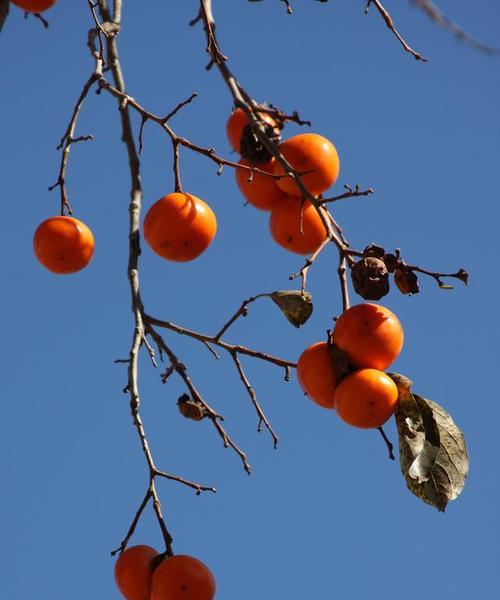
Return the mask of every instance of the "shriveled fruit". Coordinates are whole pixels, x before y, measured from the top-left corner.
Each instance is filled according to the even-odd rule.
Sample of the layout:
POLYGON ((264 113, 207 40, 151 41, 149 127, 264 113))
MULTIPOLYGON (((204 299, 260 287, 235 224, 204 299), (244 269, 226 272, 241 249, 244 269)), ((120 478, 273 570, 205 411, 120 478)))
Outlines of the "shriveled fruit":
MULTIPOLYGON (((236 108, 232 113, 227 121, 226 130, 227 136, 231 146, 234 150, 240 153, 241 149, 240 144, 243 131, 246 125, 250 123, 244 111, 240 108, 236 108)), ((276 127, 276 122, 268 113, 260 112, 259 115, 260 119, 272 127, 276 127)))
POLYGON ((365 303, 354 306, 347 310, 337 319, 333 333, 333 341, 336 346, 345 352, 352 365, 359 367, 367 367, 382 370, 386 369, 398 356, 402 348, 404 335, 400 321, 391 311, 382 306, 369 303, 365 303))
MULTIPOLYGON (((255 172, 251 173, 250 171, 241 169, 235 169, 236 181, 239 189, 247 201, 255 207, 264 210, 271 210, 275 204, 281 200, 285 194, 277 186, 274 178, 255 172)), ((267 163, 258 166, 259 169, 272 174, 275 160, 274 158, 267 163)), ((238 163, 250 167, 250 163, 242 158, 238 163)))
MULTIPOLYGON (((279 147, 280 151, 294 169, 300 173, 305 173, 300 177, 303 183, 311 194, 316 195, 323 193, 337 180, 339 172, 339 159, 337 151, 333 144, 326 138, 318 134, 312 133, 303 133, 288 139, 281 143, 279 147)), ((291 177, 282 177, 277 182, 279 187, 288 194, 296 196, 302 196, 302 192, 291 177)), ((275 174, 284 175, 283 167, 277 162, 275 168, 275 174)))
POLYGON ((355 371, 344 378, 337 387, 335 394, 335 406, 339 415, 346 423, 359 428, 374 428, 382 426, 393 413, 396 407, 398 398, 398 390, 391 378, 377 369, 364 368, 355 371))
POLYGON ((216 233, 217 223, 215 215, 210 207, 202 200, 190 194, 177 192, 166 195, 150 207, 145 217, 143 229, 145 239, 155 253, 162 257, 172 261, 183 262, 192 260, 197 257, 209 247, 216 233))
POLYGON ((137 545, 128 548, 120 555, 116 562, 114 571, 116 584, 119 590, 127 600, 150 600, 151 581, 158 554, 157 550, 147 545, 137 545))
POLYGON ((301 198, 294 196, 284 196, 274 207, 271 212, 270 223, 270 229, 273 239, 284 248, 293 252, 304 255, 313 253, 327 238, 327 232, 315 207, 308 201, 302 202, 301 198))
POLYGON ((152 580, 150 600, 212 600, 215 595, 216 586, 214 577, 206 565, 196 558, 186 555, 175 555, 165 560, 155 569, 152 580))
POLYGON ((53 216, 42 222, 35 232, 33 242, 34 251, 39 262, 49 270, 58 274, 67 274, 76 272, 86 267, 92 258, 95 244, 93 234, 87 225, 75 218, 67 216, 53 216))
POLYGON ((40 13, 48 9, 55 4, 57 0, 11 0, 13 4, 28 12, 36 13, 40 13))
POLYGON ((334 409, 334 398, 337 381, 337 375, 332 355, 326 342, 318 342, 305 349, 299 358, 297 365, 297 376, 300 385, 309 398, 322 407, 330 409, 334 409))

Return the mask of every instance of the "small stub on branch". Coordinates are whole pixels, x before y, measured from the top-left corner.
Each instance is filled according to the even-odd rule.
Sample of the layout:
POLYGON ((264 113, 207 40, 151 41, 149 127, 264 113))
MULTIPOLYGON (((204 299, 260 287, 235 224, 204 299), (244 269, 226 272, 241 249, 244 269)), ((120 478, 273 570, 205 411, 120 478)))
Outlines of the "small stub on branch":
POLYGON ((312 295, 306 291, 290 290, 273 291, 269 296, 280 309, 291 324, 298 328, 305 324, 310 317, 313 311, 312 295))
POLYGON ((388 373, 398 387, 399 400, 395 415, 399 438, 400 463, 402 472, 410 491, 422 500, 444 512, 447 504, 461 493, 468 473, 469 463, 465 440, 462 432, 457 426, 450 415, 439 404, 410 392, 412 383, 408 378, 396 373, 388 373))

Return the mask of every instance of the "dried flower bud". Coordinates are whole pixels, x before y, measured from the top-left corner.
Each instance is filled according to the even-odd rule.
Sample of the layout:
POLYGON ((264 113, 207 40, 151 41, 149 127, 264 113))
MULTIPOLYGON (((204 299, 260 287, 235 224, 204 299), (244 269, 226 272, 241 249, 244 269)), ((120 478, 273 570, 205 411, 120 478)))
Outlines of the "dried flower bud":
POLYGON ((394 280, 397 286, 401 293, 406 295, 415 294, 419 292, 419 288, 417 275, 410 269, 405 265, 401 265, 396 268, 394 275, 394 280))
POLYGON ((182 394, 178 399, 177 403, 179 410, 184 417, 191 419, 195 421, 199 421, 206 417, 206 410, 204 406, 199 402, 190 398, 187 394, 182 394))
POLYGON ((352 268, 351 274, 353 286, 356 292, 363 298, 367 300, 378 300, 384 296, 389 292, 389 275, 385 264, 381 259, 372 257, 367 257, 358 261, 352 268))
POLYGON ((388 253, 383 256, 383 260, 386 266, 389 273, 393 273, 397 267, 400 261, 394 254, 388 253))
MULTIPOLYGON (((249 161, 253 165, 270 162, 272 156, 259 139, 249 123, 243 129, 242 136, 240 142, 240 153, 243 158, 249 161)), ((264 129, 267 137, 276 144, 279 144, 281 140, 281 133, 278 127, 273 126, 264 122, 260 122, 264 129)))

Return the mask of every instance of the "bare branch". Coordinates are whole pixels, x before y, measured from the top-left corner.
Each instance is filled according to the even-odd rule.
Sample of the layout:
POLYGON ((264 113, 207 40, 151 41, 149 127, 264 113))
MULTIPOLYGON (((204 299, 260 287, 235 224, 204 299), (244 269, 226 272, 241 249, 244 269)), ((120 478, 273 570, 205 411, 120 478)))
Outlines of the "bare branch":
POLYGON ((410 53, 415 59, 423 62, 427 62, 426 58, 408 45, 408 44, 396 28, 392 18, 389 13, 382 4, 379 0, 368 0, 365 9, 365 13, 368 13, 370 6, 373 4, 383 19, 388 28, 393 32, 396 37, 400 42, 406 52, 410 53))

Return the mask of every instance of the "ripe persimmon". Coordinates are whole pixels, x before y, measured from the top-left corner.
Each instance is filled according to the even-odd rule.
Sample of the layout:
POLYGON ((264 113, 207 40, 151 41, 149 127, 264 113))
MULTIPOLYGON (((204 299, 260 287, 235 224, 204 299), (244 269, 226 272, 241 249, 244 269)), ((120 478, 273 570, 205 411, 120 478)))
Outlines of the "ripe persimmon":
POLYGON ((115 564, 114 572, 116 584, 119 590, 127 600, 150 600, 150 593, 152 576, 158 554, 157 550, 147 545, 137 545, 128 548, 120 555, 115 564))
POLYGON ((376 369, 364 368, 355 371, 346 376, 338 385, 335 394, 335 406, 340 417, 349 424, 361 428, 376 428, 382 426, 394 412, 398 399, 398 390, 392 379, 383 372, 376 369))
POLYGON ((337 381, 337 375, 332 355, 326 342, 317 342, 304 350, 299 358, 297 365, 297 376, 300 385, 309 398, 322 407, 330 409, 334 409, 334 398, 337 381))
POLYGON ((382 306, 370 303, 364 303, 352 307, 345 311, 337 320, 333 332, 333 343, 345 353, 353 366, 384 370, 396 359, 402 349, 404 336, 403 329, 399 320, 391 311, 382 306))
MULTIPOLYGON (((264 210, 271 210, 275 204, 281 200, 285 194, 277 187, 275 179, 257 172, 250 173, 250 171, 242 169, 235 169, 236 181, 239 189, 248 202, 257 208, 264 210)), ((269 162, 258 166, 259 169, 272 174, 275 160, 273 157, 269 162)), ((249 167, 250 164, 246 159, 241 159, 238 163, 249 167)))
POLYGON ((53 216, 42 222, 35 231, 33 243, 35 255, 41 264, 51 271, 58 274, 69 274, 83 269, 92 259, 95 244, 93 234, 87 225, 75 218, 67 216, 53 216))
POLYGON ((28 12, 35 13, 40 13, 48 9, 55 4, 57 0, 11 0, 13 4, 28 12))
POLYGON ((313 253, 327 238, 327 232, 315 207, 308 201, 302 203, 302 199, 296 196, 285 195, 274 207, 271 212, 270 223, 270 229, 273 239, 284 248, 293 252, 304 255, 313 253))
POLYGON ((155 253, 162 257, 172 261, 183 262, 192 260, 197 257, 209 247, 216 233, 217 223, 215 215, 210 207, 202 200, 190 194, 177 192, 164 196, 151 206, 145 217, 143 229, 145 239, 155 253))
POLYGON ((193 557, 186 555, 176 555, 164 560, 154 571, 152 580, 150 600, 212 600, 215 595, 216 584, 212 573, 204 563, 193 557))
MULTIPOLYGON (((301 176, 301 180, 311 194, 318 195, 324 192, 337 180, 339 172, 339 159, 336 147, 326 138, 316 133, 302 133, 286 140, 279 145, 279 150, 295 170, 305 174, 301 176)), ((291 177, 284 177, 277 180, 278 186, 289 195, 302 196, 302 192, 291 177)), ((281 175, 285 173, 281 164, 275 163, 275 173, 281 175)))
MULTIPOLYGON (((240 153, 241 148, 240 147, 241 138, 245 127, 249 122, 247 116, 241 108, 238 108, 233 111, 228 120, 226 126, 226 133, 231 146, 236 152, 240 153)), ((258 114, 262 121, 273 127, 276 127, 276 122, 267 112, 259 112, 258 114)))

